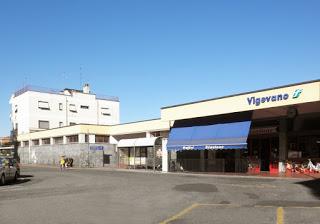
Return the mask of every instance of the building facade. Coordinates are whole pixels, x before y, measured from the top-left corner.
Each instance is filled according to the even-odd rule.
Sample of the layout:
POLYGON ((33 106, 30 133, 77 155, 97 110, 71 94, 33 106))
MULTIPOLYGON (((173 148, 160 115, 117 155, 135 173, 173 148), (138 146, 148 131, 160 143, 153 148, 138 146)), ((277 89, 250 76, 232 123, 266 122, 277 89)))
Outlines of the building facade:
POLYGON ((206 100, 161 108, 161 119, 113 125, 77 125, 18 135, 18 140, 20 144, 19 153, 24 154, 25 162, 30 163, 47 163, 43 156, 58 158, 58 154, 67 153, 51 148, 71 148, 58 145, 82 145, 77 152, 82 155, 90 155, 98 149, 108 148, 108 152, 96 154, 99 161, 113 161, 113 166, 123 168, 152 168, 161 167, 163 172, 172 171, 219 172, 285 172, 286 163, 303 164, 310 159, 315 163, 320 162, 320 80, 306 82, 206 100), (43 147, 46 147, 47 153, 43 155, 43 147), (106 154, 113 155, 108 159, 106 154), (86 148, 87 154, 82 153, 86 148))
POLYGON ((320 162, 320 84, 319 80, 307 82, 278 87, 207 100, 162 108, 161 113, 162 120, 173 123, 169 135, 167 147, 171 162, 179 164, 185 170, 193 171, 216 172, 284 172, 287 163, 302 167, 310 158, 314 164, 320 162))
POLYGON ((119 99, 116 97, 99 96, 90 92, 90 88, 87 83, 83 88, 83 90, 65 89, 61 91, 29 86, 24 87, 13 94, 10 100, 11 108, 11 114, 10 116, 13 129, 17 131, 18 134, 21 134, 49 129, 79 124, 113 125, 119 123, 119 99))

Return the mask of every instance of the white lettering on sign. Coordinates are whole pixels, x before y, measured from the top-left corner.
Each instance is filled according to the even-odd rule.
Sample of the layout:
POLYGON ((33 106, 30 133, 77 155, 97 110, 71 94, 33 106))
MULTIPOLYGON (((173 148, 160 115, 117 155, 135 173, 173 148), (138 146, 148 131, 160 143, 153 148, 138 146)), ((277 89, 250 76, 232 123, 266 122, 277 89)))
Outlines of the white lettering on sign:
POLYGON ((224 146, 222 145, 206 145, 205 148, 206 149, 210 150, 211 148, 211 150, 214 149, 224 149, 224 146))
POLYGON ((183 146, 183 150, 193 150, 194 148, 194 146, 183 146))

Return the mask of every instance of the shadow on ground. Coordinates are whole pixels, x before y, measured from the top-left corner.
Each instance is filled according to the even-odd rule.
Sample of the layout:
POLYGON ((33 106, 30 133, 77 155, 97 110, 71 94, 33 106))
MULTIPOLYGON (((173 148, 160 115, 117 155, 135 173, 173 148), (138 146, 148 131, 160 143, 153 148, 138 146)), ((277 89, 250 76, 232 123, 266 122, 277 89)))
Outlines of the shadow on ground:
POLYGON ((314 179, 306 181, 299 182, 296 184, 300 184, 310 189, 313 195, 317 197, 319 200, 320 198, 320 179, 318 178, 316 179, 314 179))
POLYGON ((31 178, 35 177, 32 175, 20 175, 18 179, 16 180, 18 181, 10 181, 5 185, 17 185, 29 182, 31 181, 31 178))

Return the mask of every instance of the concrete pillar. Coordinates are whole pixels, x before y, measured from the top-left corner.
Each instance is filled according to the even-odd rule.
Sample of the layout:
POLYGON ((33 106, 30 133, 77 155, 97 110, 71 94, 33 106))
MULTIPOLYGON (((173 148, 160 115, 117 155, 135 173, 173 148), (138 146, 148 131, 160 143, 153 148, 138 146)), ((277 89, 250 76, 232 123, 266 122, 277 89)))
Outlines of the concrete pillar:
POLYGON ((85 134, 79 134, 78 139, 79 137, 79 143, 85 143, 85 134))
POLYGON ((28 164, 31 164, 31 140, 28 140, 29 143, 28 148, 28 164))
POLYGON ((93 134, 89 134, 89 143, 94 144, 95 142, 95 135, 93 134))
POLYGON ((42 139, 40 137, 39 142, 39 146, 43 145, 42 144, 42 139))
POLYGON ((288 154, 288 139, 287 135, 288 123, 287 119, 282 119, 280 120, 279 135, 279 173, 284 172, 285 172, 286 168, 285 166, 285 162, 287 158, 288 154))
POLYGON ((67 144, 67 137, 65 136, 63 136, 63 144, 67 144))
POLYGON ((240 149, 236 149, 235 152, 235 172, 240 172, 241 170, 241 164, 240 159, 241 153, 240 149))
POLYGON ((146 138, 148 138, 152 137, 150 132, 146 132, 146 138))
POLYGON ((204 150, 200 150, 200 171, 204 172, 205 170, 205 151, 204 150))
POLYGON ((169 161, 168 157, 167 144, 167 139, 162 139, 162 172, 167 173, 168 171, 168 165, 169 161))

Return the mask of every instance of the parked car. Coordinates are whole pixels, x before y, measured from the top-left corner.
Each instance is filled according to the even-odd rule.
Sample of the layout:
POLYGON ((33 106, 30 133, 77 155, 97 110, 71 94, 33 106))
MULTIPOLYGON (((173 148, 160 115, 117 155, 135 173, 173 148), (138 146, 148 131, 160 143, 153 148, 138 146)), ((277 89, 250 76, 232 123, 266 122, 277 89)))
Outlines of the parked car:
POLYGON ((16 167, 17 171, 18 178, 20 175, 20 163, 16 160, 18 159, 10 158, 9 159, 9 164, 12 164, 13 167, 16 167))
POLYGON ((17 168, 10 160, 9 158, 0 158, 0 185, 4 185, 8 182, 6 181, 16 181, 18 177, 18 173, 17 168))

